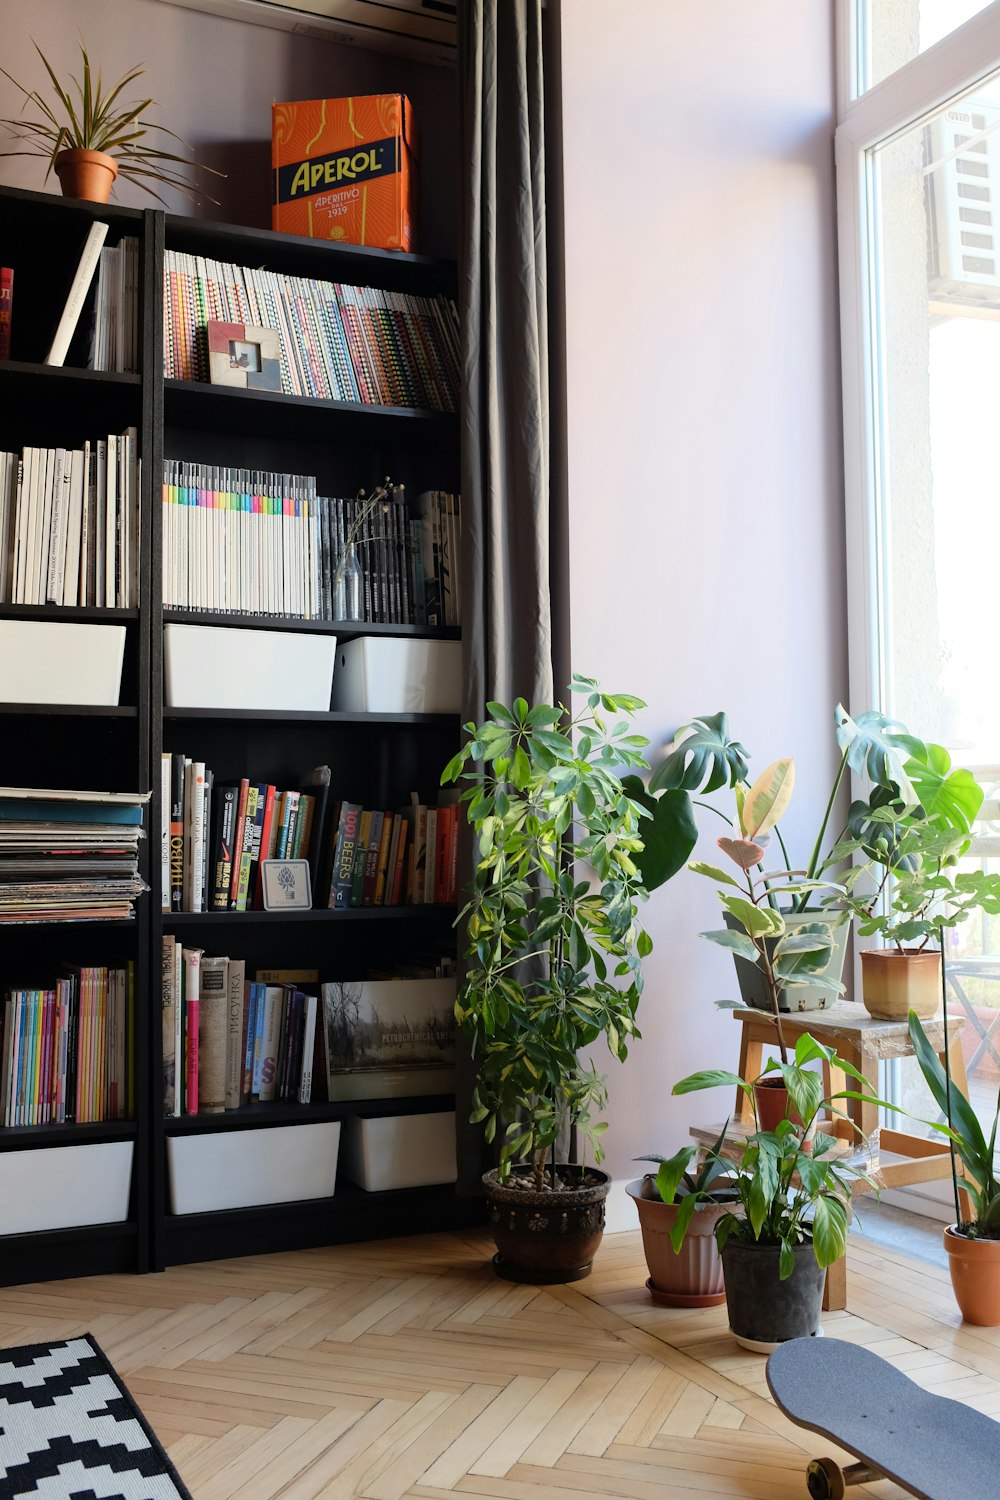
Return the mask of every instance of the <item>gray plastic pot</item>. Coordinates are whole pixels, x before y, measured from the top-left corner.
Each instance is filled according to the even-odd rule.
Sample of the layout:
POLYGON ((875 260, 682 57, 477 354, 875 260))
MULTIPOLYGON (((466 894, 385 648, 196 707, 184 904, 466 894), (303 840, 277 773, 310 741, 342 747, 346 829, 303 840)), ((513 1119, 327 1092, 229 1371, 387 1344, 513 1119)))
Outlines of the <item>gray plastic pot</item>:
MULTIPOLYGON (((842 981, 850 923, 844 919, 834 926, 837 913, 820 911, 808 911, 801 913, 783 912, 787 930, 818 921, 829 923, 832 928, 832 945, 829 959, 820 974, 838 982, 842 981)), ((771 1006, 763 974, 758 966, 734 954, 734 960, 741 999, 744 1005, 769 1012, 771 1006)), ((823 1009, 831 1005, 838 997, 834 991, 811 985, 797 985, 790 989, 779 989, 779 1007, 782 1013, 823 1009)), ((723 912, 724 923, 729 930, 742 931, 742 926, 729 912, 723 912)), ((767 939, 769 947, 772 951, 778 939, 767 939)))
POLYGON ((779 1276, 780 1246, 742 1241, 730 1237, 721 1254, 731 1330, 739 1343, 758 1352, 791 1339, 818 1334, 826 1271, 817 1264, 811 1240, 801 1244, 794 1249, 795 1265, 791 1276, 782 1282, 779 1276))

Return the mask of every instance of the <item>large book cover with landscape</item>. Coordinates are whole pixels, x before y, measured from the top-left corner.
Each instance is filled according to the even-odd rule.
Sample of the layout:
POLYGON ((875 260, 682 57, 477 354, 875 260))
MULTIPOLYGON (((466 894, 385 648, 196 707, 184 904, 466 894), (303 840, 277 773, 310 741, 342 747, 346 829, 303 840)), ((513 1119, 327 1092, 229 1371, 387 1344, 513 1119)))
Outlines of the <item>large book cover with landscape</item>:
POLYGON ((326 982, 322 986, 322 1019, 329 1099, 376 1098, 450 1092, 454 1086, 456 1027, 454 1011, 456 984, 454 977, 412 979, 326 982))

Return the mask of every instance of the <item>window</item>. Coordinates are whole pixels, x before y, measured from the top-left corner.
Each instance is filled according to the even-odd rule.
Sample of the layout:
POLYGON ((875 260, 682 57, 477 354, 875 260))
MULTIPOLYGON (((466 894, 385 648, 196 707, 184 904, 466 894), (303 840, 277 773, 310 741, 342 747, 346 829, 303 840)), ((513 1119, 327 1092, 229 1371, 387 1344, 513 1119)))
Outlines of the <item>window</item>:
POLYGON ((859 94, 883 80, 957 29, 972 17, 988 8, 989 0, 857 0, 854 19, 855 35, 855 82, 853 94, 859 94))
MULTIPOLYGON (((905 12, 913 46, 899 50, 897 73, 846 106, 837 136, 849 559, 851 702, 893 713, 921 736, 947 745, 957 763, 974 767, 987 796, 972 853, 989 868, 1000 868, 1000 417, 1000 3, 858 0, 863 19, 877 35, 879 13, 900 25, 905 12)), ((1000 1074, 1000 918, 975 918, 949 936, 950 997, 964 1018, 972 1096, 992 1116, 1000 1074)), ((914 1078, 897 1065, 884 1083, 897 1102, 918 1106, 914 1078)))

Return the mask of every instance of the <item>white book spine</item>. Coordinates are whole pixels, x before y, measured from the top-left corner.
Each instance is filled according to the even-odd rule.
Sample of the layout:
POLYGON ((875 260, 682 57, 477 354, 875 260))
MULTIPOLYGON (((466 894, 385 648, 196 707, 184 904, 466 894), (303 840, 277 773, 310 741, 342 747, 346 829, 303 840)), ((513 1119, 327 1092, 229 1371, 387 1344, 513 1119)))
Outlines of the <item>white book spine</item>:
POLYGON ((305 995, 305 1003, 301 1078, 298 1093, 299 1103, 307 1104, 311 1102, 314 1051, 318 1001, 316 995, 305 995))
POLYGON ((55 336, 45 361, 49 365, 63 365, 99 260, 100 252, 108 233, 108 225, 95 220, 91 225, 55 336))

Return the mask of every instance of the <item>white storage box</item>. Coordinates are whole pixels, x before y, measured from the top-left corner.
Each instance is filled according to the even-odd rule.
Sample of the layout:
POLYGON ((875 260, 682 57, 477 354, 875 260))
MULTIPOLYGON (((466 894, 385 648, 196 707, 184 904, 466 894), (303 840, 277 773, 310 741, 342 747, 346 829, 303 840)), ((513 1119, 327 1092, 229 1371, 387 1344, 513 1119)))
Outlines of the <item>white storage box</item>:
POLYGON ((457 1175, 454 1111, 399 1116, 353 1117, 345 1121, 344 1156, 342 1167, 344 1175, 367 1191, 377 1191, 452 1183, 457 1175))
POLYGON ((0 1236, 126 1221, 128 1215, 134 1142, 125 1141, 10 1151, 0 1156, 0 1236))
POLYGON ((0 620, 0 701, 7 703, 62 704, 115 707, 119 702, 126 631, 124 626, 55 621, 0 620))
POLYGON ((218 708, 324 712, 329 710, 337 641, 335 635, 304 632, 197 626, 169 623, 165 627, 165 705, 172 708, 218 708))
POLYGON ((332 700, 334 709, 351 712, 460 713, 462 691, 461 668, 461 643, 376 637, 360 637, 341 646, 338 652, 332 700))
POLYGON ((251 1206, 331 1197, 335 1189, 341 1122, 328 1122, 167 1136, 171 1213, 190 1214, 251 1206))

